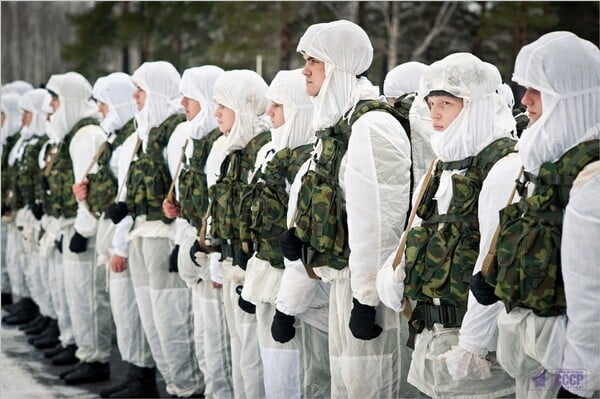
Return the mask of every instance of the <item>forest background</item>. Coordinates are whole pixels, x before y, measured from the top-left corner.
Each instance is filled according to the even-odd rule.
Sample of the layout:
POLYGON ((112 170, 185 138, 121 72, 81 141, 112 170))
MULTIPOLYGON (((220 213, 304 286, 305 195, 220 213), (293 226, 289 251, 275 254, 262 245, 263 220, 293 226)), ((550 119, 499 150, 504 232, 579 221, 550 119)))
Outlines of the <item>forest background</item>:
POLYGON ((2 1, 0 5, 1 21, 1 83, 24 79, 36 86, 42 86, 52 74, 74 70, 84 74, 92 84, 98 77, 114 71, 132 72, 144 61, 168 60, 181 72, 188 67, 214 64, 226 69, 242 68, 256 70, 269 82, 280 69, 294 69, 302 66, 302 58, 296 51, 297 41, 310 24, 346 18, 361 25, 369 35, 374 47, 374 61, 367 75, 373 83, 382 86, 386 73, 397 64, 412 60, 429 64, 453 52, 466 51, 498 66, 504 80, 516 88, 510 81, 516 55, 521 47, 549 31, 568 30, 598 45, 600 41, 600 2, 514 2, 510 1, 488 2, 461 1, 457 2, 372 1, 330 2, 274 2, 270 1, 256 2, 79 2, 75 1, 51 2, 2 1))

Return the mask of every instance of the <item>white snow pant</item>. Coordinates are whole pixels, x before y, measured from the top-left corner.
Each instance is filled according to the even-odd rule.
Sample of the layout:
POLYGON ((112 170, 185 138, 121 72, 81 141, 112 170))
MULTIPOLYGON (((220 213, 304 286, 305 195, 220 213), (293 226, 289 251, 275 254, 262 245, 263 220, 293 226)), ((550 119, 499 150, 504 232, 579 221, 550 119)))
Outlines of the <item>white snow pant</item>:
POLYGON ((497 359, 500 364, 516 381, 516 398, 555 398, 560 388, 560 384, 556 376, 542 366, 542 360, 548 351, 560 351, 564 347, 549 344, 556 317, 540 317, 535 315, 532 310, 517 307, 507 314, 504 308, 498 316, 498 323, 499 333, 497 347, 497 359))
POLYGON ((245 312, 239 307, 238 302, 239 295, 236 291, 236 287, 243 284, 243 272, 238 266, 232 267, 231 258, 227 258, 223 263, 225 278, 223 288, 225 311, 231 342, 233 387, 236 399, 259 399, 265 397, 265 389, 263 375, 263 368, 260 356, 257 333, 257 322, 256 315, 245 312))
POLYGON ((112 319, 108 293, 106 289, 106 270, 105 265, 96 265, 95 236, 88 238, 86 251, 79 253, 70 252, 69 244, 75 232, 74 226, 64 227, 63 256, 65 290, 76 343, 78 347, 76 355, 81 362, 96 362, 107 363, 110 358, 112 330, 112 319))
POLYGON ((165 381, 167 393, 182 396, 189 396, 203 388, 203 379, 198 367, 193 345, 193 331, 190 289, 186 286, 177 273, 168 273, 169 258, 172 247, 168 238, 136 237, 130 241, 128 261, 135 290, 136 299, 142 322, 155 362, 165 381))
POLYGON ((27 285, 24 271, 23 256, 24 251, 22 243, 21 235, 14 223, 10 223, 7 227, 6 258, 7 270, 9 276, 13 299, 28 297, 30 297, 30 293, 27 285))
POLYGON ((432 330, 425 329, 415 337, 415 347, 412 357, 408 378, 408 382, 427 395, 433 398, 454 396, 468 398, 495 398, 514 393, 514 381, 498 364, 492 356, 491 359, 492 365, 490 378, 483 380, 470 380, 454 381, 449 373, 445 364, 437 357, 458 345, 459 328, 445 328, 440 324, 435 324, 432 330))
POLYGON ((26 251, 24 258, 24 269, 26 276, 27 285, 30 291, 31 297, 38 306, 41 315, 50 317, 55 314, 52 307, 50 292, 47 288, 47 284, 44 280, 45 275, 43 274, 42 267, 46 265, 46 261, 44 258, 43 266, 39 251, 35 246, 25 245, 26 251))
POLYGON ((296 324, 300 323, 301 327, 301 332, 300 336, 302 348, 301 349, 303 364, 303 373, 304 377, 302 390, 304 398, 331 398, 331 383, 330 364, 328 348, 328 333, 308 323, 297 319, 296 324))
POLYGON ((51 270, 51 264, 50 257, 54 258, 54 252, 49 256, 47 252, 38 251, 39 269, 39 276, 41 285, 43 292, 42 296, 45 296, 46 306, 40 306, 40 311, 43 315, 57 320, 57 312, 56 312, 52 293, 54 289, 55 283, 53 280, 54 276, 54 270, 51 270))
MULTIPOLYGON (((69 306, 67 301, 65 283, 63 259, 63 255, 55 248, 48 249, 49 281, 53 305, 57 315, 58 326, 60 331, 59 339, 63 347, 70 345, 75 344, 75 340, 72 321, 69 310, 69 306)), ((65 245, 65 240, 64 238, 62 246, 63 252, 68 250, 68 241, 65 245)), ((58 236, 58 240, 63 233, 61 232, 58 236)))
POLYGON ((11 293, 10 281, 7 268, 7 246, 6 248, 7 240, 8 226, 3 220, 1 223, 0 240, 1 238, 0 249, 0 263, 1 267, 0 270, 1 292, 5 294, 11 293))
MULTIPOLYGON (((405 346, 401 339, 401 325, 399 315, 381 303, 376 308, 376 323, 384 329, 378 337, 371 340, 361 340, 354 337, 349 328, 350 315, 353 306, 350 280, 345 279, 331 281, 329 324, 329 348, 331 371, 331 398, 388 398, 411 397, 416 396, 409 385, 405 381, 408 365, 402 356, 405 346)), ((405 322, 403 327, 407 328, 405 322)))
POLYGON ((265 390, 266 397, 271 399, 284 398, 295 398, 308 397, 302 392, 303 370, 302 355, 301 351, 302 323, 297 318, 295 324, 296 334, 293 339, 283 344, 274 340, 271 333, 271 328, 276 306, 265 302, 258 302, 256 306, 257 330, 260 353, 263 365, 265 390))
POLYGON ((225 316, 222 288, 214 289, 206 265, 202 265, 203 269, 195 265, 191 260, 189 253, 191 247, 196 240, 196 234, 184 237, 180 246, 178 264, 180 275, 185 270, 190 270, 189 274, 194 274, 194 279, 189 279, 188 283, 191 287, 192 295, 192 306, 194 321, 194 332, 196 356, 200 370, 204 376, 205 386, 204 396, 219 399, 229 399, 234 397, 231 364, 231 354, 230 341, 225 316))
MULTIPOLYGON (((117 343, 122 360, 139 367, 150 368, 155 366, 151 351, 143 329, 135 296, 134 288, 129 268, 120 273, 114 273, 110 270, 109 291, 111 313, 115 324, 117 343)), ((111 256, 109 250, 115 230, 114 225, 110 219, 99 219, 98 228, 96 239, 97 264, 104 264, 109 271, 111 256)))

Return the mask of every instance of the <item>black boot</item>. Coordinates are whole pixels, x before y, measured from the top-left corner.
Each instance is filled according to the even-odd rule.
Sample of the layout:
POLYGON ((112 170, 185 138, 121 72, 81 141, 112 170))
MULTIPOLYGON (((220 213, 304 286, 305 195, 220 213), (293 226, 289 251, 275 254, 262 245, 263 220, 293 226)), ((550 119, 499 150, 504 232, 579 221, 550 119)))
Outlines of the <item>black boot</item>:
POLYGON ((34 319, 39 313, 38 308, 31 298, 23 298, 21 302, 22 302, 22 306, 20 310, 13 313, 3 318, 2 321, 8 325, 20 325, 28 323, 34 319))
POLYGON ((40 314, 39 313, 36 317, 29 322, 21 325, 17 328, 21 331, 25 331, 25 330, 37 325, 45 318, 40 314))
MULTIPOLYGON (((21 300, 15 302, 11 299, 12 303, 4 305, 4 301, 3 299, 2 310, 3 310, 9 314, 11 314, 21 309, 22 303, 21 304, 22 299, 19 299, 21 300)), ((12 299, 12 294, 11 297, 12 299)))
POLYGON ((33 345, 35 341, 50 336, 58 335, 59 334, 58 329, 58 323, 56 319, 51 319, 51 320, 48 326, 42 331, 39 334, 30 336, 28 339, 28 342, 33 345))
POLYGON ((81 367, 82 367, 83 363, 78 363, 64 371, 59 374, 59 378, 64 380, 65 377, 69 374, 77 370, 81 367))
POLYGON ((66 348, 62 346, 63 345, 59 343, 54 347, 43 351, 43 354, 45 358, 50 359, 62 352, 66 349, 66 348))
POLYGON ((64 350, 52 357, 52 365, 65 365, 74 364, 79 361, 75 354, 77 350, 77 346, 74 344, 72 344, 67 346, 64 350))
POLYGON ((1 306, 3 310, 6 307, 4 306, 12 305, 13 303, 12 298, 12 294, 10 293, 1 293, 1 306))
POLYGON ((99 394, 103 398, 108 398, 111 394, 115 393, 124 389, 138 377, 141 373, 142 368, 128 362, 128 370, 124 380, 120 383, 116 385, 102 389, 99 394))
POLYGON ((137 367, 136 376, 124 389, 113 393, 108 396, 110 398, 159 398, 160 396, 156 382, 156 368, 143 368, 137 367))
POLYGON ((105 381, 110 379, 110 363, 90 362, 84 362, 79 365, 76 370, 66 375, 63 380, 69 385, 73 385, 96 382, 105 381))
POLYGON ((51 348, 55 346, 59 343, 59 337, 60 333, 57 324, 51 323, 49 326, 39 338, 33 340, 33 344, 36 348, 41 349, 46 349, 51 348))
POLYGON ((25 334, 28 335, 35 335, 39 334, 43 331, 50 325, 51 319, 47 317, 42 316, 42 318, 39 322, 32 326, 28 328, 24 329, 25 334))

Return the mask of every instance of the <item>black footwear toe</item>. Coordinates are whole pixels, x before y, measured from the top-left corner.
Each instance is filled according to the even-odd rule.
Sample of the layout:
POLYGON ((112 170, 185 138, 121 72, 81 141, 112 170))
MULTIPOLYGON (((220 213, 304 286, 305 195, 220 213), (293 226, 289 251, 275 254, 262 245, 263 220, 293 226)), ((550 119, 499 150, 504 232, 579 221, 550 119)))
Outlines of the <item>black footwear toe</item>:
POLYGON ((79 361, 75 354, 77 350, 77 346, 73 344, 67 346, 64 350, 52 357, 52 365, 65 365, 74 364, 79 361))
POLYGON ((50 359, 57 355, 66 349, 65 347, 64 347, 60 344, 59 344, 54 347, 46 350, 44 350, 43 355, 45 358, 50 359))
POLYGON ((67 375, 77 370, 81 367, 83 363, 78 363, 68 369, 60 373, 59 376, 60 379, 64 379, 67 375))
POLYGON ((88 363, 82 363, 76 370, 66 375, 63 380, 64 380, 66 384, 73 385, 96 382, 105 381, 110 379, 110 367, 109 363, 92 362, 88 363))

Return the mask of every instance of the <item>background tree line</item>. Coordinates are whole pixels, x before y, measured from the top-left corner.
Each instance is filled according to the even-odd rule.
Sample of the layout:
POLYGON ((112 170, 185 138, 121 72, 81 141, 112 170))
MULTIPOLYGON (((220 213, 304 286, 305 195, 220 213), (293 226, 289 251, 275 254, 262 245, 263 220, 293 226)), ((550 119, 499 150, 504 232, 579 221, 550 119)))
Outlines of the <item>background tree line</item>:
POLYGON ((509 82, 516 54, 523 45, 552 30, 569 30, 598 45, 600 35, 599 24, 600 2, 414 2, 410 1, 328 2, 26 2, 3 2, 1 6, 2 22, 2 83, 21 78, 36 85, 45 82, 51 74, 74 70, 81 72, 93 83, 97 77, 118 70, 132 73, 142 62, 163 59, 172 62, 179 71, 192 66, 215 64, 227 69, 242 68, 258 70, 269 83, 278 70, 302 67, 302 58, 295 52, 298 39, 310 24, 344 18, 359 24, 369 33, 376 54, 368 76, 376 84, 381 84, 388 70, 405 61, 414 60, 429 64, 453 52, 468 51, 498 66, 505 80, 509 82))

